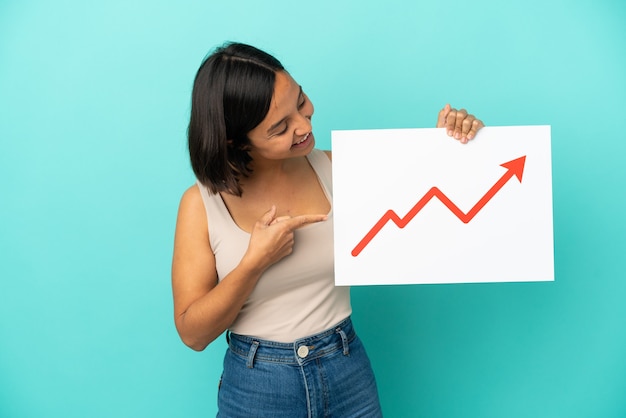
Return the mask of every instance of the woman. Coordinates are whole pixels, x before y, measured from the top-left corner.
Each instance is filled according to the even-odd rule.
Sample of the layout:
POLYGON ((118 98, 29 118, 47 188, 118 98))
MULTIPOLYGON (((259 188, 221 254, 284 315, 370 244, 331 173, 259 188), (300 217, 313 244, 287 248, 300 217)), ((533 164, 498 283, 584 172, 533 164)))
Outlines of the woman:
MULTIPOLYGON (((201 350, 226 330, 229 343, 218 398, 219 417, 380 417, 381 413, 374 376, 367 356, 350 320, 351 309, 348 288, 334 286, 331 163, 331 153, 317 150, 311 124, 313 105, 301 88, 275 58, 251 46, 233 43, 218 49, 203 62, 195 78, 188 135, 191 163, 198 182, 187 190, 181 199, 176 229, 172 274, 175 321, 181 340, 195 350, 201 350)), ((472 139, 483 124, 465 111, 456 111, 447 105, 439 114, 438 127, 447 127, 448 134, 463 142, 472 139)))

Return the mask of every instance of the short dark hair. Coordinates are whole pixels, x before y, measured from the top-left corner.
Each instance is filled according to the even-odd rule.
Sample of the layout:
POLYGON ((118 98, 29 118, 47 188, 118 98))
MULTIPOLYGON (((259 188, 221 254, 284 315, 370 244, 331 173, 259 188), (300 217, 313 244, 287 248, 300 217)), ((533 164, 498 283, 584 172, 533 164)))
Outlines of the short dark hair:
POLYGON ((192 94, 191 114, 187 134, 192 169, 198 180, 213 193, 224 191, 240 196, 242 192, 238 179, 247 176, 252 172, 249 164, 252 160, 248 152, 249 141, 248 133, 262 122, 269 110, 274 90, 276 72, 285 70, 282 64, 274 57, 252 46, 239 43, 228 43, 218 48, 203 61, 195 77, 192 94))

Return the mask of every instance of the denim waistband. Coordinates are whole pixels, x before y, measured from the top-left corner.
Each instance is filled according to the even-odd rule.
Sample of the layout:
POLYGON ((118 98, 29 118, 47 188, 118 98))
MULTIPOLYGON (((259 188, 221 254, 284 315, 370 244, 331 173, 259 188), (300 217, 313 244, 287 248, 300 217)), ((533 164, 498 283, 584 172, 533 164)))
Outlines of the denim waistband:
POLYGON ((298 339, 291 343, 287 343, 265 340, 250 336, 246 336, 228 332, 226 335, 230 350, 237 355, 247 358, 247 367, 252 368, 255 361, 301 365, 305 363, 337 351, 342 351, 344 355, 349 355, 349 344, 356 336, 350 316, 331 328, 317 334, 298 339))

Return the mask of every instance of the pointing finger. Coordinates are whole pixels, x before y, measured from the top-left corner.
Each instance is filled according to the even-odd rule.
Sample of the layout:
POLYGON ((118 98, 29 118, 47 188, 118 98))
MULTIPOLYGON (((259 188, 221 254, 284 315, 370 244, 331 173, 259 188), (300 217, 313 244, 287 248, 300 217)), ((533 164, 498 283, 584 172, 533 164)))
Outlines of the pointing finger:
POLYGON ((281 216, 277 217, 271 221, 270 225, 276 224, 276 223, 284 221, 288 219, 291 219, 291 216, 285 215, 286 216, 281 216))
POLYGON ((327 215, 299 215, 301 216, 296 216, 286 220, 282 221, 281 224, 283 224, 290 230, 294 230, 302 227, 309 224, 314 223, 321 222, 327 220, 327 215))

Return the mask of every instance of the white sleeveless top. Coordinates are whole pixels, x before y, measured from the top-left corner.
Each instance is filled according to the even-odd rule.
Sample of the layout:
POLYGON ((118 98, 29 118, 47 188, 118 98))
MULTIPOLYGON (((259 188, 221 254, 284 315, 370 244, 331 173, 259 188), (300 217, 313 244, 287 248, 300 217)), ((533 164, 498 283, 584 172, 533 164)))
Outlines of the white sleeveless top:
MULTIPOLYGON (((288 342, 329 329, 351 314, 349 287, 339 287, 334 284, 332 182, 331 162, 323 151, 315 149, 306 157, 317 175, 321 185, 331 205, 327 221, 307 225, 295 231, 293 252, 267 269, 262 276, 230 328, 235 333, 280 342, 288 342)), ((239 228, 232 218, 219 193, 212 195, 207 188, 198 183, 205 206, 209 228, 210 243, 216 259, 216 267, 219 281, 238 265, 248 246, 250 234, 239 228)))

